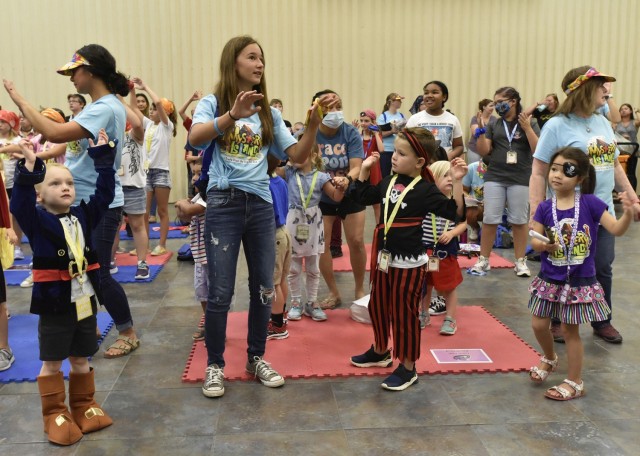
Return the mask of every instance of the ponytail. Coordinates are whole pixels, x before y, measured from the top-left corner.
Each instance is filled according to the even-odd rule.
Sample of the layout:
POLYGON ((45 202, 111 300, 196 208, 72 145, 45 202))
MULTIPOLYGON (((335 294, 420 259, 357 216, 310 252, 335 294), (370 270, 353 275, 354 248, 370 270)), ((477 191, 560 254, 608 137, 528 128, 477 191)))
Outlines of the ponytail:
POLYGON ((580 189, 582 194, 593 194, 595 190, 596 182, 596 174, 595 169, 593 165, 589 164, 588 176, 584 178, 581 184, 580 189))

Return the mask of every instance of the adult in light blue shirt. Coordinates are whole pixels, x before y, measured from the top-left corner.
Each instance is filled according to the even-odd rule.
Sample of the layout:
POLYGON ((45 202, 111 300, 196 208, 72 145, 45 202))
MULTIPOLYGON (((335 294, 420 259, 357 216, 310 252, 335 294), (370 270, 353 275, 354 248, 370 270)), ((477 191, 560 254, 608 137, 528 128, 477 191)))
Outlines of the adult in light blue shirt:
MULTIPOLYGON (((619 154, 615 143, 613 130, 606 118, 596 111, 607 104, 605 82, 616 81, 613 77, 600 73, 594 67, 584 66, 569 71, 565 76, 561 85, 567 95, 566 99, 542 130, 534 156, 530 184, 530 211, 532 220, 539 203, 545 198, 546 184, 550 158, 559 148, 571 146, 581 149, 588 155, 596 173, 596 184, 595 195, 608 204, 609 211, 613 214, 612 191, 616 188, 635 196, 635 191, 631 186, 626 175, 617 158, 619 154)), ((612 266, 615 256, 615 248, 614 237, 600 226, 597 237, 596 277, 603 287, 605 298, 612 309, 612 266)), ((607 320, 592 323, 595 335, 610 343, 622 343, 622 337, 611 323, 611 314, 607 320)), ((553 340, 562 341, 559 321, 552 321, 553 340)), ((634 207, 636 221, 640 212, 640 204, 636 203, 634 207)))
POLYGON ((380 155, 380 163, 381 173, 383 178, 389 175, 391 171, 391 159, 394 149, 394 142, 397 136, 397 133, 406 120, 404 116, 399 110, 401 106, 403 97, 396 93, 390 93, 387 97, 381 114, 378 116, 377 121, 383 140, 384 150, 380 155))
MULTIPOLYGON (((76 205, 83 199, 88 202, 90 195, 94 193, 97 175, 93 163, 87 152, 89 140, 96 141, 100 130, 104 129, 111 140, 118 139, 118 152, 115 167, 119 169, 125 124, 125 110, 115 95, 126 96, 129 92, 129 81, 123 74, 117 71, 115 58, 101 45, 89 44, 76 51, 69 62, 57 70, 60 75, 69 76, 78 93, 91 95, 92 103, 68 123, 58 124, 44 117, 17 93, 12 83, 5 83, 5 87, 12 98, 36 130, 53 143, 67 143, 66 162, 74 179, 76 190, 76 205)), ((129 304, 121 285, 113 279, 110 273, 111 252, 115 237, 119 230, 122 217, 123 193, 116 175, 116 197, 94 231, 92 240, 100 265, 101 301, 113 319, 119 332, 117 339, 105 352, 105 357, 113 358, 127 355, 139 345, 133 325, 129 304)))

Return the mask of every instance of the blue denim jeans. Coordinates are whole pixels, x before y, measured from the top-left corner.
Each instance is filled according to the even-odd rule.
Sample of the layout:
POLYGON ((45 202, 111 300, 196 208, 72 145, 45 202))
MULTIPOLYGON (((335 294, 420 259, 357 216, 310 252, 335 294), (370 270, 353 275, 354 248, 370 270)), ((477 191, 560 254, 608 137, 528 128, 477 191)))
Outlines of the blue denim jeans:
MULTIPOLYGON (((612 280, 613 274, 612 267, 615 257, 615 237, 607 231, 601 225, 598 230, 595 263, 596 277, 602 286, 606 300, 612 311, 613 307, 611 298, 612 296, 612 280)), ((612 314, 610 314, 608 320, 597 322, 591 322, 592 327, 596 328, 604 326, 611 323, 612 314)))
POLYGON ((99 273, 100 277, 102 293, 102 303, 114 322, 119 332, 129 329, 133 326, 133 322, 127 297, 122 287, 110 274, 110 265, 114 240, 116 235, 119 231, 122 218, 122 207, 117 208, 112 208, 107 211, 98 225, 93 231, 92 240, 93 246, 96 251, 100 267, 99 273))
POLYGON ((207 194, 207 203, 205 227, 205 244, 208 266, 209 288, 205 320, 205 337, 208 356, 208 365, 215 364, 223 368, 225 364, 224 358, 227 318, 234 290, 238 257, 241 243, 244 249, 249 273, 249 288, 250 296, 248 322, 247 349, 248 357, 263 356, 265 351, 267 327, 271 311, 271 303, 274 296, 273 275, 275 263, 275 223, 273 206, 257 196, 231 187, 226 190, 211 189, 207 194))

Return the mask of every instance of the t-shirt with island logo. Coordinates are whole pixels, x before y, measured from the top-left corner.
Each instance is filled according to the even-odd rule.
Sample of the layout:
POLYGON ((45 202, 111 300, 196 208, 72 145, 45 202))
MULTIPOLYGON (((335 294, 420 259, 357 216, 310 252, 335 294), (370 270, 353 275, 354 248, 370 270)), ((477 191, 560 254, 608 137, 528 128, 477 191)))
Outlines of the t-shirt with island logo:
POLYGON ((606 203, 610 213, 615 216, 612 194, 614 187, 614 165, 619 154, 612 127, 603 115, 595 114, 585 119, 569 113, 569 115, 556 115, 546 123, 539 140, 533 157, 548 164, 557 150, 563 147, 570 146, 583 150, 589 157, 591 163, 594 167, 596 172, 596 184, 594 195, 606 203))
MULTIPOLYGON (((242 118, 235 122, 230 143, 224 148, 216 141, 209 171, 209 182, 207 191, 212 188, 223 190, 233 187, 258 196, 267 202, 272 203, 272 198, 269 188, 269 177, 267 173, 267 155, 272 154, 282 159, 285 155, 284 151, 297 142, 283 123, 281 114, 276 108, 270 108, 273 119, 274 141, 272 145, 264 146, 262 136, 262 126, 258 112, 247 118, 242 118)), ((193 125, 213 121, 217 105, 217 99, 211 93, 198 102, 193 118, 193 125)), ((193 146, 200 150, 206 149, 211 142, 193 146)))
POLYGON ((571 265, 571 277, 595 277, 595 262, 597 234, 600 219, 607 208, 604 202, 592 194, 583 194, 580 198, 579 216, 576 234, 572 230, 575 214, 575 208, 564 210, 557 210, 558 227, 554 226, 551 200, 545 200, 538 207, 534 216, 534 220, 551 229, 550 238, 552 243, 558 242, 561 235, 566 247, 569 248, 573 237, 573 248, 568 260, 563 248, 554 252, 541 252, 541 273, 546 277, 554 280, 563 281, 567 278, 567 266, 571 265))

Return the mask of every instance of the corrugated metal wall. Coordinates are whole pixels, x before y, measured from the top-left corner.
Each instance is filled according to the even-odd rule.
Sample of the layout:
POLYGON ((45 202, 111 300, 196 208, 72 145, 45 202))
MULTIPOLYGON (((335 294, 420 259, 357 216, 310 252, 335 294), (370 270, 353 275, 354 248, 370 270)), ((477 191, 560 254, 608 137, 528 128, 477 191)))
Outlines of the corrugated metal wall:
MULTIPOLYGON (((220 50, 231 36, 250 33, 262 43, 267 63, 268 96, 284 99, 286 119, 301 120, 306 106, 317 89, 332 88, 342 95, 346 118, 352 119, 364 108, 372 108, 379 113, 388 92, 396 91, 406 96, 404 114, 427 80, 438 79, 447 83, 451 94, 447 105, 466 125, 480 98, 491 97, 498 86, 512 85, 519 89, 526 105, 550 92, 560 92, 560 81, 568 69, 588 63, 619 78, 614 87, 616 101, 639 105, 637 28, 640 23, 640 2, 633 0, 611 0, 607 2, 591 0, 339 0, 113 0, 105 1, 67 0, 23 0, 18 4, 2 0, 4 38, 0 52, 1 76, 15 81, 19 90, 36 105, 61 107, 67 112, 66 96, 74 87, 53 71, 83 45, 94 41, 108 48, 117 58, 119 68, 127 74, 141 76, 160 95, 173 99, 178 107, 195 89, 210 90, 217 79, 220 50)), ((174 188, 172 200, 183 196, 187 188, 181 149, 186 135, 181 128, 173 146, 174 188)), ((5 92, 1 91, 0 106, 13 107, 5 92)))

